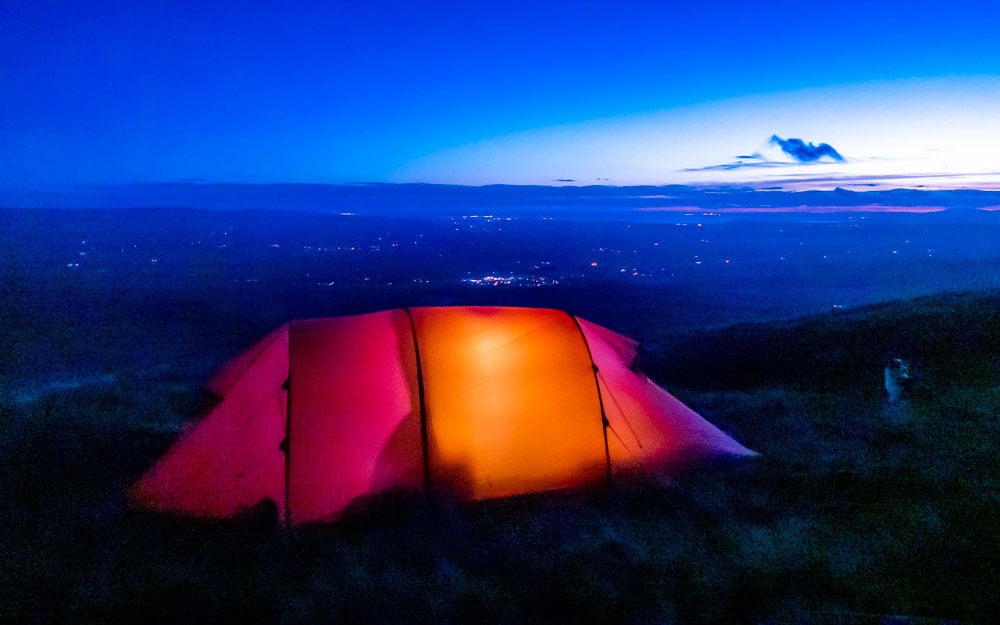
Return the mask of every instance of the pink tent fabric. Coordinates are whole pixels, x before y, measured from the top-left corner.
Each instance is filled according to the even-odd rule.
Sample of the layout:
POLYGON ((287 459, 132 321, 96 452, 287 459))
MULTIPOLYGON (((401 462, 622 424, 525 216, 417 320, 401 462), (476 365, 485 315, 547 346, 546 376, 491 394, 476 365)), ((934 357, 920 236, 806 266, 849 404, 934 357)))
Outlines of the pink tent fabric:
POLYGON ((437 307, 394 310, 348 317, 294 321, 282 326, 222 367, 206 385, 221 401, 183 435, 158 463, 131 488, 132 500, 142 507, 212 518, 232 517, 266 500, 273 501, 282 517, 293 525, 333 518, 355 499, 394 489, 444 489, 473 500, 586 485, 625 472, 670 470, 696 459, 755 455, 634 369, 636 343, 625 336, 563 312, 545 309, 481 307, 437 307))

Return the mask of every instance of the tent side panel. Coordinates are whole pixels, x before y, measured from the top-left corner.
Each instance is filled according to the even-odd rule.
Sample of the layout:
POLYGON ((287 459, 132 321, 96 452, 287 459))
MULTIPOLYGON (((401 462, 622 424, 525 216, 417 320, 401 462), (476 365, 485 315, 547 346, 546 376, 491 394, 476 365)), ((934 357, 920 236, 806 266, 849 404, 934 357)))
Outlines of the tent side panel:
POLYGON ((239 356, 241 376, 229 375, 226 394, 219 403, 179 439, 160 460, 132 489, 131 497, 141 507, 182 512, 198 516, 221 518, 233 516, 270 499, 277 507, 279 515, 284 514, 284 455, 280 448, 285 432, 286 392, 283 387, 288 375, 288 326, 284 325, 249 351, 257 357, 251 361, 239 356))
POLYGON ((288 332, 288 325, 284 324, 244 351, 226 362, 214 372, 204 386, 206 390, 219 397, 224 397, 228 395, 235 384, 252 368, 262 355, 268 352, 276 342, 284 344, 287 350, 288 332))
POLYGON ((595 363, 599 369, 599 379, 610 429, 608 438, 613 468, 618 471, 657 466, 694 459, 722 456, 747 456, 755 455, 642 374, 629 368, 635 357, 635 343, 629 339, 595 324, 579 319, 580 326, 587 337, 595 363))
POLYGON ((516 308, 457 307, 416 309, 412 310, 421 352, 429 435, 431 472, 435 485, 456 490, 462 495, 478 499, 578 486, 602 479, 607 470, 601 417, 592 367, 585 343, 572 319, 560 311, 516 308))
POLYGON ((291 414, 289 455, 289 502, 292 523, 296 524, 331 518, 358 497, 398 487, 420 489, 423 483, 423 462, 412 331, 405 311, 396 310, 358 316, 293 322, 291 334, 291 414))

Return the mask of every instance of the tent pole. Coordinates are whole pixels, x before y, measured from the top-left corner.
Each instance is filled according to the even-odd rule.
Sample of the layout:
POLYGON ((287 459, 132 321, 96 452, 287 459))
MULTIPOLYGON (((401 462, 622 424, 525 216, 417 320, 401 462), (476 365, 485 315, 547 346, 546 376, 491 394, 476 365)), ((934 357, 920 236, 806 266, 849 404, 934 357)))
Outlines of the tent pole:
POLYGON ((606 459, 606 477, 609 487, 612 483, 612 470, 608 437, 608 428, 610 424, 607 418, 605 409, 598 375, 599 369, 593 359, 593 355, 585 334, 579 321, 575 315, 567 313, 573 321, 580 335, 586 349, 593 373, 597 394, 601 416, 605 455, 606 459))
POLYGON ((290 377, 285 380, 282 386, 286 393, 285 436, 282 446, 285 455, 284 506, 284 524, 287 528, 291 528, 290 489, 290 455, 291 411, 292 405, 290 377))
POLYGON ((413 317, 409 307, 404 307, 403 310, 408 318, 412 336, 415 355, 418 396, 420 415, 423 462, 424 478, 424 487, 425 493, 429 493, 431 488, 431 480, 429 456, 429 441, 424 384, 418 340, 413 317))

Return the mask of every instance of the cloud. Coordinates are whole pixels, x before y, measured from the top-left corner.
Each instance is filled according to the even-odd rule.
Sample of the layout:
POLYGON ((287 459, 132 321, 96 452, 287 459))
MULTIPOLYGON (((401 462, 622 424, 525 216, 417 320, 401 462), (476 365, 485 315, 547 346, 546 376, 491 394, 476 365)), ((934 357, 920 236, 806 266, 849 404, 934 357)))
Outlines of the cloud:
POLYGON ((977 175, 957 172, 946 173, 874 174, 808 176, 793 176, 782 178, 774 178, 758 183, 750 182, 744 183, 758 190, 763 190, 765 185, 778 187, 784 190, 815 190, 835 187, 846 189, 870 188, 884 191, 895 189, 893 193, 926 189, 931 191, 938 190, 960 194, 967 192, 973 196, 978 193, 1000 191, 1000 184, 973 181, 977 175))
POLYGON ((803 164, 818 163, 826 157, 833 161, 842 162, 846 160, 837 150, 827 143, 814 144, 795 138, 783 139, 777 135, 772 135, 768 142, 771 146, 776 146, 786 155, 793 160, 790 161, 779 155, 776 150, 769 150, 770 154, 762 154, 760 150, 749 154, 740 154, 734 157, 735 161, 730 162, 680 170, 684 172, 726 171, 741 169, 753 169, 795 167, 803 164))
POLYGON ((748 168, 766 168, 787 167, 791 164, 785 162, 764 160, 759 156, 754 157, 736 157, 740 159, 747 158, 761 159, 748 162, 741 160, 735 162, 712 165, 694 168, 686 168, 680 171, 688 172, 709 171, 724 171, 748 168))
POLYGON ((824 157, 828 157, 835 161, 841 162, 845 161, 844 157, 835 149, 830 145, 826 143, 815 144, 806 142, 800 139, 796 138, 783 139, 775 134, 770 139, 770 143, 779 146, 783 152, 800 163, 814 162, 820 160, 824 157))

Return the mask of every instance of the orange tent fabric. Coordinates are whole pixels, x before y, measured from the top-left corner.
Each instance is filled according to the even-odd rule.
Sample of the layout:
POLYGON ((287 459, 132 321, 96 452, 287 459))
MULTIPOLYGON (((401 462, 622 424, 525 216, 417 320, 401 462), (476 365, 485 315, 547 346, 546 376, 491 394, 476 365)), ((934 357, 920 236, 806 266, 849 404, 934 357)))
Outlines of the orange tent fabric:
POLYGON ((398 488, 447 490, 469 499, 483 499, 587 485, 621 472, 655 469, 695 458, 754 455, 634 369, 637 347, 633 340, 559 310, 485 307, 438 307, 393 310, 356 316, 288 322, 221 368, 207 386, 221 401, 177 441, 158 463, 132 487, 132 501, 143 507, 208 517, 228 517, 271 499, 286 522, 297 524, 333 518, 358 497, 398 488))

